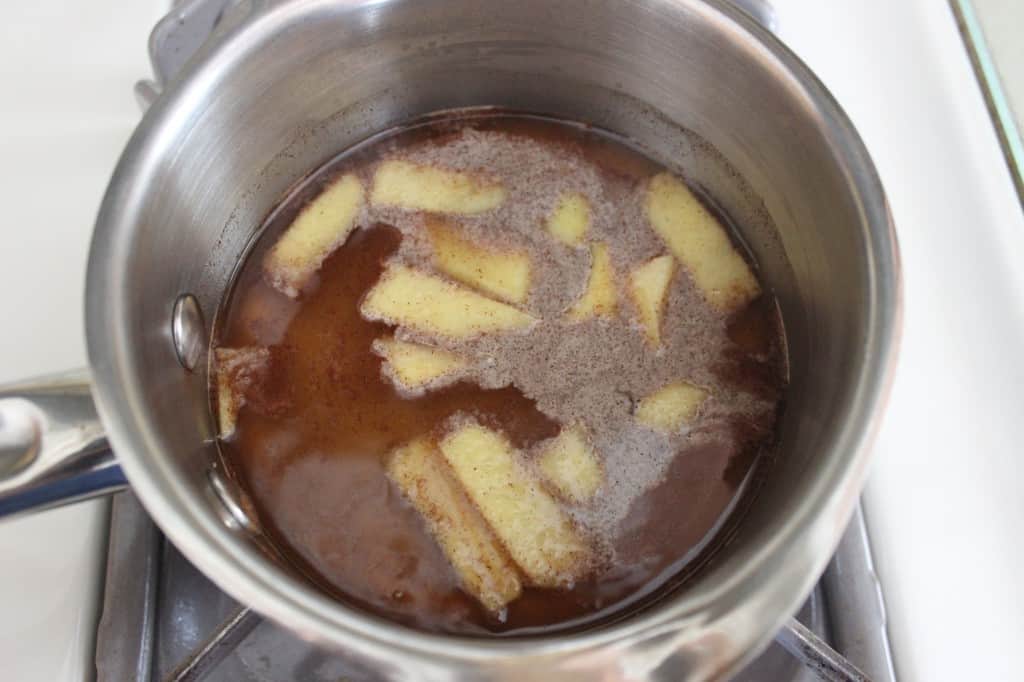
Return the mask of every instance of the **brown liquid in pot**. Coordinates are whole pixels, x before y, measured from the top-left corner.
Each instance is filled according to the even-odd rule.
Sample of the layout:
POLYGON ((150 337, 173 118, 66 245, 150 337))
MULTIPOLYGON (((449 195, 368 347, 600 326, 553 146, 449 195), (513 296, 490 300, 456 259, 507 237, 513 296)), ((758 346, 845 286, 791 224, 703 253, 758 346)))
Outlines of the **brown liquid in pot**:
MULTIPOLYGON (((361 318, 359 303, 381 274, 385 260, 401 248, 402 232, 382 222, 358 229, 327 260, 314 282, 294 301, 265 283, 260 267, 263 255, 325 180, 341 172, 368 167, 380 154, 445 143, 467 126, 532 140, 556 151, 567 150, 594 165, 610 196, 627 196, 661 167, 611 137, 578 127, 526 118, 496 117, 438 124, 405 131, 331 163, 310 177, 274 213, 241 268, 218 325, 216 345, 228 348, 258 346, 270 348, 269 370, 240 411, 235 434, 221 444, 225 461, 247 488, 265 526, 290 558, 340 599, 387 618, 430 631, 469 634, 521 634, 584 626, 612 618, 683 574, 733 501, 756 457, 770 447, 784 380, 783 334, 773 301, 766 295, 718 324, 715 333, 691 333, 717 385, 772 405, 769 410, 714 422, 704 435, 683 442, 653 486, 634 499, 609 536, 605 560, 568 590, 526 588, 498 619, 461 590, 456 575, 419 516, 385 474, 385 458, 396 446, 437 429, 448 417, 461 411, 502 432, 522 451, 558 434, 561 424, 515 386, 486 389, 465 381, 412 398, 402 397, 381 373, 381 359, 370 351, 371 343, 394 328, 361 318)), ((693 314, 666 318, 665 324, 700 326, 699 297, 684 283, 677 294, 693 314)), ((617 390, 613 374, 606 389, 617 390)))

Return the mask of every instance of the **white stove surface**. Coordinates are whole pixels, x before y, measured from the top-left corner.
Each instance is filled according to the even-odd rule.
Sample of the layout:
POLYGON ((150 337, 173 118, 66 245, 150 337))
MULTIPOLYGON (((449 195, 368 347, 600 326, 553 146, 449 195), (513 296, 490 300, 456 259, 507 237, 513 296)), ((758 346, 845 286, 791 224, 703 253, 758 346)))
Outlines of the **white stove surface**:
POLYGON ((846 0, 826 3, 776 0, 782 36, 815 70, 845 108, 865 140, 887 190, 901 245, 905 282, 905 328, 899 369, 865 497, 866 516, 887 606, 897 675, 904 680, 1021 680, 1018 652, 1024 635, 1024 453, 1019 432, 1024 421, 1024 219, 979 90, 947 4, 936 0, 846 0))
MULTIPOLYGON (((1024 461, 1018 433, 1024 410, 1024 290, 1024 221, 977 85, 946 3, 935 0, 775 0, 782 38, 818 72, 853 119, 873 155, 889 195, 903 251, 906 323, 901 363, 864 502, 887 603, 897 674, 903 680, 1019 680, 1014 653, 1024 638, 1024 491, 1024 461)), ((130 89, 136 79, 148 74, 144 39, 166 5, 162 0, 42 0, 11 5, 0 29, 0 81, 5 95, 0 112, 0 182, 6 209, 0 235, 0 285, 6 333, 0 335, 0 382, 84 364, 81 307, 86 252, 94 214, 116 157, 139 117, 130 89)), ((0 525, 0 654, 6 679, 45 682, 90 679, 97 600, 105 548, 106 505, 94 502, 0 525)))
MULTIPOLYGON (((0 232, 0 383, 85 365, 82 311, 86 256, 95 214, 118 155, 140 117, 132 92, 133 82, 147 73, 146 36, 168 5, 165 0, 42 0, 4 3, 4 21, 0 23, 0 192, 4 208, 0 232)), ((93 643, 105 558, 108 503, 94 501, 0 524, 0 677, 11 682, 61 682, 93 679, 93 643)))

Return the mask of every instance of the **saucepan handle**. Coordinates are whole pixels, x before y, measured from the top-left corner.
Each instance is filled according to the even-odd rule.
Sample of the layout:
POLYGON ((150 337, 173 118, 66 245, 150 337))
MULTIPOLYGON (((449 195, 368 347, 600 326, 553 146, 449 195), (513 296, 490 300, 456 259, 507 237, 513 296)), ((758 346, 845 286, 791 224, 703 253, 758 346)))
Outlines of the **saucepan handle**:
POLYGON ((127 482, 108 444, 91 395, 89 371, 80 370, 38 378, 0 387, 0 518, 41 510, 114 492, 125 487, 127 482))
MULTIPOLYGON (((0 519, 112 493, 127 486, 127 482, 107 442, 91 396, 88 370, 77 370, 0 387, 0 519)), ((150 36, 150 50, 155 79, 139 82, 135 92, 143 109, 147 108, 194 54, 219 32, 225 32, 240 24, 260 0, 180 0, 158 24, 150 36)))

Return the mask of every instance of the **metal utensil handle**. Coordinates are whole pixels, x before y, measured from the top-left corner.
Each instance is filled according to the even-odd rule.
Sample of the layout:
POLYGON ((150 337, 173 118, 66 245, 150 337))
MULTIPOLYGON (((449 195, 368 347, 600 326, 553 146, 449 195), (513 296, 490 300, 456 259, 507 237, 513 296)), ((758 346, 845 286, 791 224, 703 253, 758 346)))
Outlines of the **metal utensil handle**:
POLYGON ((125 487, 127 482, 107 442, 91 396, 89 372, 84 369, 0 387, 0 518, 45 509, 110 493, 125 487))

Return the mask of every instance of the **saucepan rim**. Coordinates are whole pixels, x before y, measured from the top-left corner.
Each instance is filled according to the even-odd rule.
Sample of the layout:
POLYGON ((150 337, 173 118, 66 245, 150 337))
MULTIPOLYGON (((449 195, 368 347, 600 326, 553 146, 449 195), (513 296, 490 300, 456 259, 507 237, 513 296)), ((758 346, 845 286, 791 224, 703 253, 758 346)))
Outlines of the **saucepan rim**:
MULTIPOLYGON (((584 654, 611 645, 622 646, 665 632, 667 626, 699 630, 737 607, 727 605, 729 596, 755 592, 765 566, 779 567, 787 550, 809 533, 831 537, 837 542, 863 483, 867 457, 893 377, 902 315, 902 287, 895 231, 880 180, 856 130, 830 93, 796 55, 742 12, 718 0, 650 0, 685 7, 740 33, 789 90, 811 103, 834 154, 844 166, 859 209, 868 253, 868 319, 852 407, 830 446, 849 455, 833 457, 804 498, 797 501, 776 534, 756 548, 750 560, 722 576, 709 589, 685 591, 635 617, 599 630, 526 639, 488 639, 423 633, 345 606, 288 577, 212 518, 195 511, 196 493, 174 477, 169 463, 159 456, 159 439, 144 415, 146 388, 132 372, 129 349, 131 334, 124 319, 132 295, 122 291, 134 221, 149 191, 142 180, 158 169, 177 128, 187 123, 191 108, 233 62, 285 27, 289 19, 279 6, 272 6, 222 39, 154 104, 130 140, 118 164, 100 209, 89 259, 86 299, 86 333, 97 407, 111 443, 136 494, 164 532, 187 557, 228 593, 306 638, 385 661, 398 651, 434 664, 506 661, 525 655, 542 657, 584 654)), ((801 589, 774 587, 777 612, 762 618, 763 632, 751 634, 745 648, 755 651, 799 605, 829 558, 825 553, 802 567, 801 589)), ((347 2, 353 12, 381 0, 347 2)), ((326 4, 332 0, 305 0, 307 6, 326 4)))

